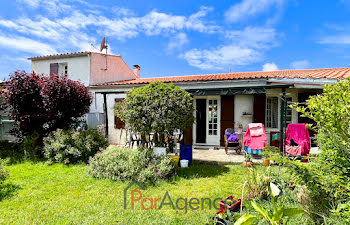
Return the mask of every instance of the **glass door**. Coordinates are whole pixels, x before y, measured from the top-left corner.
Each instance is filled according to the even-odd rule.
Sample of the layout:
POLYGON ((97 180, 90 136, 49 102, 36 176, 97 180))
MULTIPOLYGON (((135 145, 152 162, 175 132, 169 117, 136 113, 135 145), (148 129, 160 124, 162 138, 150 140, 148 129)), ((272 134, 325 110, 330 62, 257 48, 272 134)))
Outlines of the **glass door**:
POLYGON ((218 145, 220 142, 220 126, 219 121, 220 115, 219 102, 219 98, 208 98, 207 101, 207 144, 214 145, 218 145))

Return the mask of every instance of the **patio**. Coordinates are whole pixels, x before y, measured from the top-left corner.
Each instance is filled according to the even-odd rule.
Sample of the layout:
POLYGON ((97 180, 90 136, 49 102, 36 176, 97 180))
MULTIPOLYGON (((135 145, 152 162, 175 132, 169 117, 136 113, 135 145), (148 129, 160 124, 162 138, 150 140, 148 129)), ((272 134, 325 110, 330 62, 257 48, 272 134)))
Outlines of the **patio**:
MULTIPOLYGON (((225 152, 224 148, 221 148, 217 150, 211 149, 194 149, 193 152, 193 158, 194 160, 205 161, 226 162, 235 163, 241 163, 244 159, 244 152, 241 152, 241 154, 237 154, 234 150, 229 150, 228 156, 225 152)), ((320 150, 316 147, 312 147, 310 150, 310 154, 318 154, 320 150)), ((256 159, 252 158, 253 162, 261 163, 262 159, 256 159)))

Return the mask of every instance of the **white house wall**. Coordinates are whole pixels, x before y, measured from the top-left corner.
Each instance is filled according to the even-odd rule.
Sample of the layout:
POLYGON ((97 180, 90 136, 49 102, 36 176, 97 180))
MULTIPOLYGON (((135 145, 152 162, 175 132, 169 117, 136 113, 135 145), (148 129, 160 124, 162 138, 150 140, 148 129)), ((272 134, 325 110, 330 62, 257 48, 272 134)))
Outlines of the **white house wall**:
POLYGON ((63 58, 51 59, 47 59, 33 60, 31 65, 31 70, 39 74, 49 74, 50 72, 50 64, 53 63, 67 63, 68 65, 68 75, 70 79, 78 81, 78 80, 85 84, 87 86, 89 85, 90 69, 90 60, 88 54, 83 56, 71 57, 63 58))
POLYGON ((243 130, 245 131, 248 125, 248 124, 253 122, 253 112, 254 96, 252 95, 235 95, 234 98, 234 105, 235 103, 234 110, 234 119, 236 128, 239 123, 243 125, 243 130), (251 115, 243 115, 243 113, 246 113, 251 115))

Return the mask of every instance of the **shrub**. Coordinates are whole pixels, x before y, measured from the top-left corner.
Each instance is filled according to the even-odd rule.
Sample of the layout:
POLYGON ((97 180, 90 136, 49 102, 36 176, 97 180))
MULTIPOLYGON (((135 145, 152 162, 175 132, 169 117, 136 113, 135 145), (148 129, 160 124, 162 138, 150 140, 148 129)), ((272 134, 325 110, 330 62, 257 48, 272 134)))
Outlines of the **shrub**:
POLYGON ((310 197, 317 206, 324 209, 337 208, 337 205, 346 202, 350 197, 350 133, 350 115, 349 111, 350 101, 350 78, 339 82, 333 85, 325 85, 324 92, 319 95, 311 97, 307 102, 306 107, 301 107, 293 106, 304 116, 313 119, 316 123, 316 128, 318 132, 316 137, 318 145, 321 151, 309 164, 305 165, 301 163, 294 163, 291 167, 297 177, 308 189, 310 197))
POLYGON ((89 173, 96 178, 105 178, 122 181, 129 180, 137 180, 143 183, 155 183, 156 181, 170 177, 173 172, 174 167, 173 164, 168 156, 154 156, 152 149, 137 148, 139 149, 126 149, 115 146, 109 146, 105 151, 96 154, 89 162, 89 173))
POLYGON ((2 90, 3 106, 8 108, 11 118, 15 120, 15 127, 12 133, 20 138, 31 135, 35 132, 39 133, 40 140, 38 144, 42 144, 42 138, 51 132, 57 129, 69 129, 76 121, 76 120, 88 112, 92 99, 87 87, 83 84, 77 81, 70 80, 66 75, 51 74, 50 76, 39 75, 34 73, 29 74, 24 71, 20 71, 10 75, 9 80, 4 84, 5 88, 2 90))
POLYGON ((38 142, 40 138, 40 135, 36 132, 35 131, 32 135, 26 136, 22 144, 22 149, 25 157, 28 158, 32 159, 37 158, 42 158, 43 154, 42 149, 42 147, 38 142))
POLYGON ((51 133, 49 137, 45 138, 44 145, 43 149, 45 158, 47 158, 49 163, 59 162, 66 164, 72 163, 83 162, 87 163, 90 156, 94 156, 101 149, 105 149, 108 145, 108 141, 95 129, 90 129, 87 131, 83 131, 63 130, 59 129, 51 133))
POLYGON ((7 162, 7 160, 0 159, 0 184, 1 184, 5 181, 8 176, 8 172, 5 170, 5 166, 7 162))
POLYGON ((156 146, 165 146, 166 142, 165 133, 172 135, 172 132, 177 129, 183 130, 188 126, 192 125, 194 120, 193 112, 194 110, 192 98, 186 91, 172 84, 167 84, 159 82, 153 82, 148 85, 134 89, 126 94, 127 95, 122 106, 120 104, 116 104, 115 111, 118 116, 134 131, 144 134, 155 133, 154 141, 156 146))
POLYGON ((0 158, 9 158, 10 163, 15 161, 20 160, 23 158, 23 151, 20 149, 18 144, 9 142, 10 141, 2 140, 4 141, 0 141, 0 158))

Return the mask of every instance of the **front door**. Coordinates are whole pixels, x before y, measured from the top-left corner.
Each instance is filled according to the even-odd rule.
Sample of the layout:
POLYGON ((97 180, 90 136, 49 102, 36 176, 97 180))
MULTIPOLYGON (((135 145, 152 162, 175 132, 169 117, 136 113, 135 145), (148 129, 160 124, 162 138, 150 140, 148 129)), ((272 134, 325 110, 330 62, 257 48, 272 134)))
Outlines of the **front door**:
POLYGON ((218 97, 208 97, 207 100, 207 127, 206 131, 207 139, 207 144, 210 145, 219 145, 220 143, 220 98, 218 97))
POLYGON ((196 143, 200 143, 205 144, 206 142, 206 125, 207 121, 206 117, 207 113, 207 100, 205 99, 196 99, 196 143))

